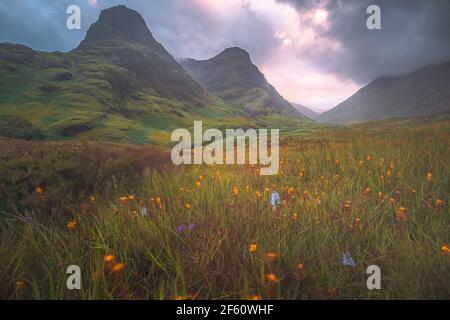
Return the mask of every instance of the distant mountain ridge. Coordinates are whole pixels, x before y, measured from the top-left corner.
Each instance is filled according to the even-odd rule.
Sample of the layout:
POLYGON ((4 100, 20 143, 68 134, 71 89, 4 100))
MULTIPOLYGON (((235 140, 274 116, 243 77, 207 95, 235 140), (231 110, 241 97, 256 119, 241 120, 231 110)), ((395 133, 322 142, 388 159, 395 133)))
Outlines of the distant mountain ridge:
POLYGON ((299 104, 293 103, 290 104, 295 107, 298 111, 307 117, 314 120, 316 118, 319 116, 319 113, 305 106, 299 104))
POLYGON ((324 122, 340 123, 361 122, 391 118, 396 117, 407 117, 433 115, 450 112, 450 62, 447 63, 425 67, 404 76, 386 77, 380 78, 373 81, 361 89, 355 94, 334 108, 318 116, 317 120, 324 122))
POLYGON ((248 52, 238 47, 232 47, 226 49, 211 59, 200 61, 192 59, 187 59, 180 61, 183 66, 199 83, 203 85, 208 92, 218 96, 225 101, 236 106, 243 108, 244 112, 251 116, 269 116, 273 114, 278 114, 303 120, 307 119, 281 96, 271 84, 269 84, 264 76, 252 62, 248 52))

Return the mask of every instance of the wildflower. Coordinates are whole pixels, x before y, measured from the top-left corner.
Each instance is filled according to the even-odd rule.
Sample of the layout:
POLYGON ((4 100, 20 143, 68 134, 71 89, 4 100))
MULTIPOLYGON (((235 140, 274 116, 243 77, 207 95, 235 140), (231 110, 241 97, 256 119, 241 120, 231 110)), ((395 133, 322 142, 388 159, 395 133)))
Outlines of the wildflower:
POLYGON ((288 191, 288 195, 291 196, 294 194, 294 188, 290 187, 289 187, 287 191, 288 191))
POLYGON ((179 301, 184 300, 191 300, 192 298, 192 296, 177 296, 176 295, 175 300, 181 300, 179 301))
POLYGON ((262 296, 258 295, 251 295, 253 296, 248 296, 247 299, 248 300, 252 301, 253 299, 253 301, 262 300, 262 296))
POLYGON ((120 204, 124 206, 128 204, 128 197, 124 196, 119 198, 120 204))
POLYGON ((191 205, 188 203, 186 203, 185 208, 189 210, 191 209, 191 205))
POLYGON ((196 224, 189 224, 188 226, 188 230, 191 231, 196 227, 196 224))
POLYGON ((32 217, 28 216, 22 216, 24 217, 19 217, 19 220, 24 223, 26 224, 30 224, 32 221, 32 217))
POLYGON ((371 156, 367 156, 367 161, 369 161, 373 158, 371 156))
POLYGON ((450 254, 450 248, 448 244, 444 244, 441 248, 442 253, 445 254, 450 254))
POLYGON ((435 202, 436 208, 441 209, 439 208, 443 208, 444 204, 443 200, 439 199, 436 199, 435 202))
POLYGON ((135 195, 130 195, 128 198, 128 200, 133 201, 137 198, 136 197, 135 195))
POLYGON ((406 208, 402 207, 400 207, 397 211, 397 221, 407 221, 407 212, 406 208))
POLYGON ((297 213, 293 213, 293 215, 292 216, 294 221, 297 221, 298 219, 298 214, 297 213))
POLYGON ((394 198, 390 198, 389 201, 389 202, 391 206, 395 206, 395 199, 394 198))
POLYGON ((143 206, 142 206, 140 210, 141 216, 143 217, 147 217, 149 216, 147 207, 143 206))
POLYGON ((268 262, 275 262, 277 260, 278 256, 276 253, 272 252, 265 253, 265 257, 268 262))
POLYGON ((273 283, 274 282, 278 282, 278 276, 277 278, 276 274, 272 273, 270 273, 266 275, 266 278, 268 281, 273 283))
POLYGON ((105 256, 104 255, 103 261, 106 263, 111 263, 115 261, 115 256, 110 254, 105 256))
POLYGON ((185 225, 181 225, 177 227, 177 231, 180 232, 184 232, 186 230, 186 226, 185 225))
POLYGON ((346 212, 350 212, 352 209, 352 202, 350 200, 346 200, 344 203, 343 207, 343 211, 346 212))
POLYGON ((40 187, 36 187, 35 190, 36 193, 39 194, 43 194, 44 192, 44 190, 40 187))
POLYGON ((428 182, 432 182, 433 178, 433 174, 430 172, 428 172, 426 176, 426 181, 428 182))
POLYGON ((308 200, 309 196, 309 192, 306 190, 304 191, 302 196, 303 200, 308 200))
POLYGON ((360 218, 356 218, 355 223, 355 228, 356 228, 360 229, 361 227, 361 220, 360 218))
POLYGON ((258 191, 256 191, 255 194, 256 198, 259 198, 257 199, 261 198, 261 193, 258 191))
POLYGON ((201 181, 197 181, 195 185, 196 185, 197 188, 200 188, 201 186, 201 181))
POLYGON ((232 194, 233 196, 237 196, 239 193, 239 189, 235 186, 233 186, 232 189, 232 194))
POLYGON ((304 270, 304 266, 303 263, 298 263, 296 267, 297 270, 300 271, 304 270))
POLYGON ((371 189, 370 188, 366 188, 363 193, 364 196, 366 197, 370 196, 371 192, 371 189))
POLYGON ((250 245, 249 243, 248 250, 251 254, 252 253, 256 252, 257 248, 257 245, 255 243, 251 243, 250 245))
POLYGON ((94 196, 90 196, 89 198, 92 203, 95 203, 96 201, 96 197, 94 196))
POLYGON ((356 267, 356 265, 350 253, 344 253, 341 258, 341 264, 345 266, 356 267))
POLYGON ((272 205, 273 209, 277 209, 278 205, 281 203, 280 200, 280 196, 278 192, 274 191, 272 191, 270 195, 270 204, 272 205))
POLYGON ((20 290, 23 286, 23 281, 16 281, 15 285, 16 289, 16 290, 20 290))
POLYGON ((67 224, 67 228, 70 230, 74 230, 76 228, 77 222, 75 221, 69 221, 67 224))
POLYGON ((112 269, 110 269, 112 273, 116 273, 121 271, 125 268, 125 264, 123 263, 116 263, 110 268, 112 269))

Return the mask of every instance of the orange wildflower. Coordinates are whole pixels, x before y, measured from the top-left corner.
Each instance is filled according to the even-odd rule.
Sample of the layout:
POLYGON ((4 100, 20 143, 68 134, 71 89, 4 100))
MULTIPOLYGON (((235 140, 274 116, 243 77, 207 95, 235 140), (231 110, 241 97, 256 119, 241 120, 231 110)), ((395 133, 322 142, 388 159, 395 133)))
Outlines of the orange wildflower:
POLYGON ((433 178, 433 174, 430 172, 428 172, 426 176, 426 181, 428 182, 432 182, 433 178))
POLYGON ((397 221, 407 221, 407 212, 406 208, 402 207, 400 207, 397 211, 397 221))
POLYGON ((443 200, 439 199, 436 199, 435 202, 436 208, 441 209, 439 208, 443 208, 444 204, 443 200))
POLYGON ((267 252, 269 253, 265 253, 265 257, 268 262, 275 262, 277 260, 278 256, 276 253, 272 252, 267 252))
POLYGON ((450 254, 450 248, 448 244, 444 244, 441 248, 442 253, 446 254, 450 254))
POLYGON ((44 192, 44 190, 40 187, 36 187, 35 190, 36 193, 39 194, 43 194, 44 192))
POLYGON ((352 209, 352 202, 350 200, 346 200, 344 203, 343 207, 343 211, 346 212, 350 212, 352 209))
POLYGON ((115 263, 111 268, 111 272, 114 273, 120 272, 121 271, 125 268, 125 264, 123 263, 115 263))
POLYGON ((104 256, 103 261, 106 263, 111 263, 115 261, 115 256, 110 254, 111 255, 108 255, 104 256))
POLYGON ((23 281, 16 281, 15 286, 17 290, 20 290, 23 286, 23 281))
POLYGON ((247 300, 255 301, 260 300, 262 300, 262 296, 258 295, 251 295, 253 296, 249 296, 248 295, 247 300))
POLYGON ((270 273, 266 275, 266 279, 270 282, 278 282, 278 276, 277 278, 276 274, 272 273, 270 273))
POLYGON ((257 245, 255 243, 251 243, 250 245, 249 243, 248 250, 251 254, 252 253, 256 252, 257 248, 257 245))
POLYGON ((74 230, 76 228, 77 222, 75 221, 69 221, 67 224, 67 228, 70 230, 74 230))

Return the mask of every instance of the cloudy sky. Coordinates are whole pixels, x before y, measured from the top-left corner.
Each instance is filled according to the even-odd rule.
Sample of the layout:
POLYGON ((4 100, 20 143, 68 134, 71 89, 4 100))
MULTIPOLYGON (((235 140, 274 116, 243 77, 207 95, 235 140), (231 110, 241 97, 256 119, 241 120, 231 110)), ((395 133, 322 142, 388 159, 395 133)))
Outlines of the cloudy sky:
POLYGON ((450 1, 444 0, 194 0, 0 0, 0 42, 22 43, 36 49, 48 51, 67 51, 77 46, 84 36, 90 24, 94 22, 102 9, 118 4, 124 4, 142 14, 156 39, 160 42, 177 58, 190 57, 198 59, 208 59, 227 47, 238 46, 248 50, 252 58, 268 79, 287 100, 321 110, 330 109, 372 80, 381 76, 407 73, 426 65, 450 61, 450 1), (82 10, 82 29, 71 31, 65 27, 67 18, 66 9, 71 4, 79 5, 82 10), (368 30, 366 26, 367 8, 372 3, 381 7, 382 30, 368 30))

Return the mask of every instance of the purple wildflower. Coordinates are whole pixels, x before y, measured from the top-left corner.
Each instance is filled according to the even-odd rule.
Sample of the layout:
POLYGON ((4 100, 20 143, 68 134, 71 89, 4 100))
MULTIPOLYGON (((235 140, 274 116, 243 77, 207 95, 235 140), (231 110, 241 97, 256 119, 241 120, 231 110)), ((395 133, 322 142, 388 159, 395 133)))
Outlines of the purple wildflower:
POLYGON ((19 217, 19 220, 24 223, 29 224, 32 222, 32 217, 28 216, 23 216, 19 217))

